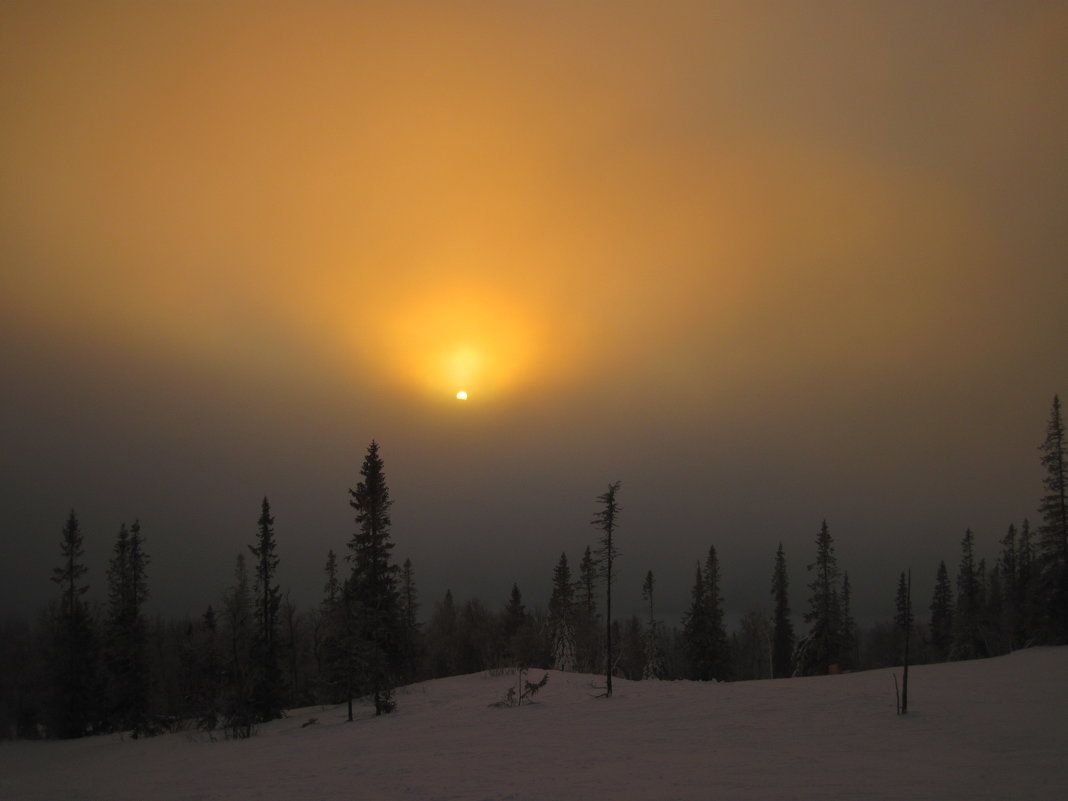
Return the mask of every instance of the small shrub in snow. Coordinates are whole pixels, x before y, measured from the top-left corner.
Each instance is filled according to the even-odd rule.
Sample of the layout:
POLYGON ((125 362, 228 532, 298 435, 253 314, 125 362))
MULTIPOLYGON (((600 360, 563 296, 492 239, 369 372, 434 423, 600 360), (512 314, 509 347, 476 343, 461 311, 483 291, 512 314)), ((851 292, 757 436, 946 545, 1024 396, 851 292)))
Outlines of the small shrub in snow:
POLYGON ((508 707, 521 706, 524 702, 529 704, 534 695, 548 683, 549 675, 547 671, 537 683, 526 680, 527 669, 519 668, 516 672, 517 677, 516 684, 508 689, 505 699, 491 704, 492 707, 508 707))

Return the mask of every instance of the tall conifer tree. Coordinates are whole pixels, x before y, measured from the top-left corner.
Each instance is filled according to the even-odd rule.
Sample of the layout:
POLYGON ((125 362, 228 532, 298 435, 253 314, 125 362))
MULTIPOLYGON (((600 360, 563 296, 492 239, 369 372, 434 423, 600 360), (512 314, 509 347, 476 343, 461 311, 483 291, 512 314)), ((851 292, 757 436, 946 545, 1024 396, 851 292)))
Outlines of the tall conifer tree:
POLYGON ((329 549, 324 567, 325 579, 319 613, 320 624, 316 644, 316 655, 319 672, 319 682, 323 699, 336 703, 343 699, 341 689, 345 682, 345 673, 343 656, 345 649, 342 635, 345 629, 343 586, 338 573, 337 557, 334 551, 329 549))
POLYGON ((814 574, 809 587, 811 591, 809 610, 805 615, 805 621, 811 624, 808 640, 807 654, 804 659, 805 664, 800 666, 805 673, 826 673, 839 661, 840 641, 840 604, 838 590, 839 573, 832 538, 827 524, 824 520, 816 539, 817 549, 816 561, 808 565, 808 570, 814 574))
POLYGON ((712 678, 710 635, 710 627, 708 615, 708 604, 706 598, 706 582, 700 563, 698 561, 693 587, 691 591, 691 601, 689 609, 683 616, 683 639, 690 670, 690 678, 694 680, 706 681, 712 678))
POLYGON ((252 734, 256 716, 254 689, 254 666, 251 658, 252 646, 255 636, 255 614, 247 566, 244 552, 239 552, 236 558, 232 584, 224 595, 223 612, 227 630, 226 684, 224 706, 225 725, 233 737, 246 738, 252 734))
POLYGON ((948 658, 953 640, 953 597, 947 569, 944 561, 940 561, 936 577, 936 582, 930 607, 930 636, 933 655, 936 660, 942 661, 948 658))
POLYGON ((645 658, 643 667, 642 678, 646 680, 659 678, 662 672, 661 657, 659 642, 659 624, 655 617, 654 602, 654 591, 655 581, 653 572, 649 569, 642 586, 642 599, 648 602, 648 616, 647 625, 644 637, 643 648, 645 658))
POLYGON ((282 597, 279 586, 275 582, 279 560, 277 555, 274 531, 274 519, 271 513, 268 499, 264 496, 261 507, 256 544, 248 547, 254 558, 254 596, 256 623, 256 634, 253 643, 254 685, 255 703, 260 721, 268 721, 281 716, 282 677, 279 662, 278 632, 279 628, 279 613, 282 597))
POLYGON ((147 656, 147 630, 142 609, 148 598, 147 569, 148 560, 139 521, 135 521, 128 531, 124 522, 120 527, 108 569, 107 664, 110 673, 109 716, 112 726, 121 729, 129 729, 135 737, 152 732, 148 707, 149 672, 147 656))
POLYGON ((1045 492, 1040 503, 1042 522, 1039 532, 1042 585, 1044 600, 1044 629, 1046 641, 1051 644, 1068 644, 1068 461, 1065 450, 1065 433, 1059 397, 1054 396, 1045 440, 1040 447, 1042 465, 1046 472, 1043 482, 1045 492))
POLYGON ((998 563, 1003 595, 1003 610, 999 624, 1007 640, 1008 648, 1013 649, 1020 647, 1020 596, 1018 582, 1016 533, 1016 525, 1010 524, 1005 535, 1001 540, 1002 550, 998 563))
POLYGON ((773 677, 778 678, 789 677, 793 671, 792 657, 795 645, 795 638, 789 602, 789 583, 783 547, 780 541, 776 553, 771 592, 774 603, 773 639, 772 654, 773 677))
POLYGON ((1037 604, 1036 600, 1038 583, 1035 552, 1029 520, 1025 518, 1018 531, 1017 540, 1016 567, 1018 602, 1018 635, 1020 648, 1033 642, 1037 632, 1037 604))
POLYGON ((980 579, 980 572, 975 562, 974 547, 974 536, 971 530, 967 529, 961 543, 961 561, 958 569, 956 603, 953 619, 954 623, 953 641, 950 656, 954 659, 970 659, 987 656, 981 630, 982 598, 982 585, 980 579))
POLYGON ((581 600, 588 615, 592 618, 596 613, 596 581, 597 567, 596 562, 591 553, 591 548, 587 544, 580 565, 580 580, 581 600))
POLYGON ((54 689, 49 717, 51 732, 60 738, 79 737, 87 733, 95 718, 94 702, 97 689, 96 660, 96 643, 88 608, 83 598, 89 587, 85 580, 88 569, 84 563, 83 537, 76 514, 72 509, 62 531, 60 566, 53 569, 52 581, 60 587, 60 598, 52 614, 53 632, 51 667, 54 689))
POLYGON ((549 602, 549 621, 552 659, 554 668, 563 671, 575 670, 576 657, 574 591, 575 586, 572 582, 571 573, 566 554, 562 552, 553 573, 553 587, 549 602))
POLYGON ((709 660, 711 678, 721 681, 729 680, 731 662, 729 650, 729 643, 726 633, 724 621, 724 600, 721 594, 721 586, 718 557, 714 545, 710 547, 704 570, 705 594, 705 601, 707 605, 709 660))
POLYGON ((580 669, 590 673, 599 669, 600 638, 597 620, 598 616, 596 598, 598 565, 587 544, 580 562, 575 614, 576 622, 576 653, 580 669))
POLYGON ((911 634, 914 621, 911 600, 911 576, 910 571, 907 577, 905 572, 901 572, 896 599, 896 610, 895 621, 902 634, 903 642, 903 678, 899 714, 906 714, 908 706, 908 684, 911 634))
POLYGON ((393 677, 399 668, 401 623, 395 564, 391 560, 391 552, 394 546, 390 536, 392 503, 378 444, 371 441, 361 468, 361 480, 355 489, 350 489, 350 504, 356 512, 355 520, 357 528, 349 543, 352 571, 347 588, 348 604, 355 621, 356 648, 365 654, 368 687, 373 697, 376 716, 392 711, 395 707, 393 695, 393 677))
POLYGON ((607 491, 597 498, 601 506, 591 521, 602 533, 597 555, 605 585, 605 594, 606 646, 605 650, 606 696, 612 697, 612 676, 614 664, 612 629, 612 586, 616 573, 615 562, 619 555, 615 540, 615 531, 618 526, 620 508, 616 499, 616 495, 620 487, 620 482, 616 481, 608 485, 607 491))

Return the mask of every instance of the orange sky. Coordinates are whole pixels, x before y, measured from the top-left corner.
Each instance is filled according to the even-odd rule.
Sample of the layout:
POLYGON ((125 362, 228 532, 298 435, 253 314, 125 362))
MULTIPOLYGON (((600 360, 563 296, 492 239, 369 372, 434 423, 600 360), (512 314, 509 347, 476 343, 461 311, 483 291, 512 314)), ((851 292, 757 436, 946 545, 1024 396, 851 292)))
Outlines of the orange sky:
MULTIPOLYGON (((784 428, 755 446, 797 445, 785 464, 803 463, 802 450, 852 466, 877 450, 920 486, 930 487, 930 452, 975 454, 976 431, 996 428, 1030 460, 1051 394, 1068 388, 1064 363, 1068 187, 1068 7, 1061 3, 196 3, 10 3, 0 6, 0 329, 20 393, 2 410, 21 433, 4 470, 38 486, 56 460, 37 447, 54 425, 41 401, 74 362, 89 385, 123 385, 133 373, 167 389, 132 414, 146 429, 184 403, 225 433, 234 419, 347 444, 351 465, 370 437, 391 435, 428 471, 449 457, 426 443, 475 438, 468 458, 491 463, 510 448, 537 466, 552 460, 543 443, 564 436, 578 452, 604 451, 589 498, 644 457, 679 467, 679 485, 701 487, 692 470, 723 457, 773 415, 784 428), (472 396, 457 421, 459 388, 472 396)), ((126 433, 113 397, 101 396, 92 408, 70 407, 71 433, 86 460, 102 446, 91 432, 126 433)), ((788 518, 804 533, 835 513, 835 493, 812 489, 813 506, 754 526, 770 555, 788 518)), ((65 485, 50 495, 60 508, 15 507, 9 519, 55 529, 83 489, 65 485)), ((1034 500, 1003 491, 1009 509, 1034 500)), ((684 564, 707 549, 701 534, 684 564)))

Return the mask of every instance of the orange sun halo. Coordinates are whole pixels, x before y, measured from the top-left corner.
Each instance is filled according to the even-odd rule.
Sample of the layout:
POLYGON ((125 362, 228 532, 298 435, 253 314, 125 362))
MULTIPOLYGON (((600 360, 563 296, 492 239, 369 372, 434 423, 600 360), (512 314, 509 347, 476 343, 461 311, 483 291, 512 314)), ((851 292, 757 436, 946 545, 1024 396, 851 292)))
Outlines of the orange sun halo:
POLYGON ((509 300, 482 290, 469 290, 436 293, 389 316, 387 345, 376 354, 382 365, 399 383, 426 393, 428 398, 451 398, 464 402, 476 390, 481 401, 493 400, 515 392, 536 379, 540 360, 540 334, 529 315, 509 300))

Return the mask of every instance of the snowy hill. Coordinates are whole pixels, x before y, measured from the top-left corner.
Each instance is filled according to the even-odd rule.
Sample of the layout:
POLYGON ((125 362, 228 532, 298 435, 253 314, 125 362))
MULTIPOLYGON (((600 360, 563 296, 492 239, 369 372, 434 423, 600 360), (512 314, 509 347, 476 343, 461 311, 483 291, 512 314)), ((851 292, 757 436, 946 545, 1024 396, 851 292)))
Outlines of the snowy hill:
POLYGON ((828 677, 728 684, 618 681, 613 699, 596 698, 595 677, 554 672, 532 706, 497 708, 515 677, 477 674, 422 683, 399 691, 399 713, 375 720, 363 706, 356 722, 346 723, 344 707, 294 710, 288 718, 263 726, 251 740, 211 742, 203 733, 184 732, 136 742, 112 735, 65 742, 7 742, 0 744, 0 798, 15 800, 292 799, 732 799, 1068 799, 1068 648, 1045 648, 982 661, 914 667, 910 672, 910 715, 896 717, 892 669, 828 677))

